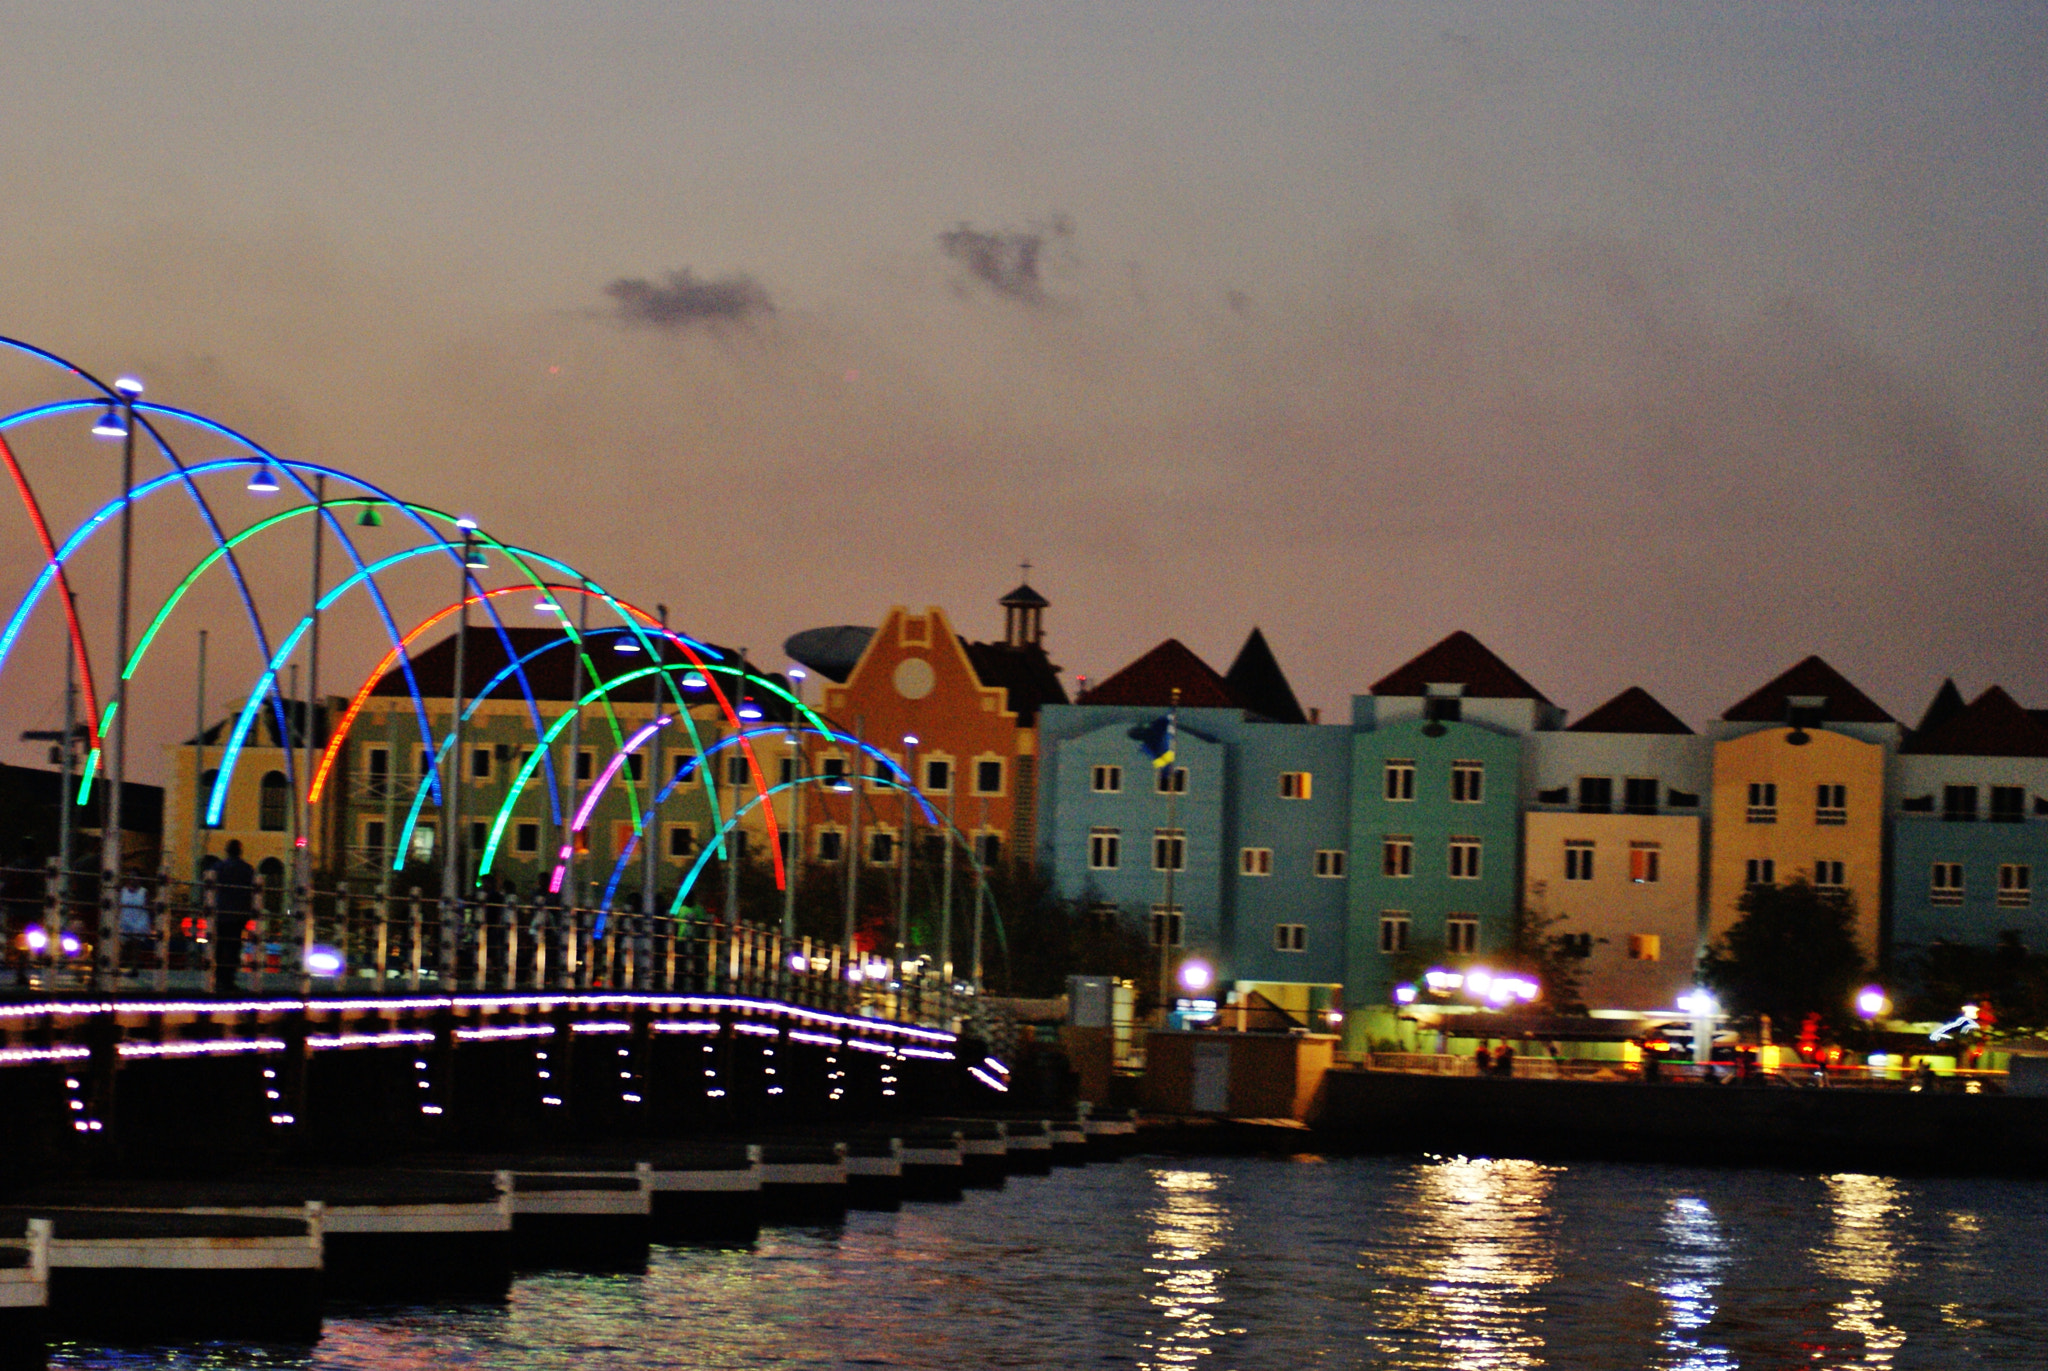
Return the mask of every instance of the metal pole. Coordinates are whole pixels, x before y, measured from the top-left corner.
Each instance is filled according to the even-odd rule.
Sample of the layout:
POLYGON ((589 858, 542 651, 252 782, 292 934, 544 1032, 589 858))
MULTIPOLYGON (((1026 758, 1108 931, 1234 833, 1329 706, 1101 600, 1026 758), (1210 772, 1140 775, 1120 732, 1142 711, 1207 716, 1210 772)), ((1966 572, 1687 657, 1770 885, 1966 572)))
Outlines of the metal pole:
POLYGON ((785 939, 794 937, 794 912, 797 876, 803 857, 803 845, 801 839, 799 801, 802 791, 803 758, 793 713, 791 727, 787 737, 791 769, 788 812, 786 831, 789 835, 787 846, 789 859, 786 864, 781 931, 785 939))
POLYGON ((901 822, 898 859, 899 878, 894 977, 900 985, 903 977, 903 964, 908 944, 908 912, 911 869, 910 852, 912 789, 916 783, 916 738, 905 738, 908 779, 902 791, 901 822))
MULTIPOLYGON (((575 836, 570 826, 579 807, 582 776, 580 741, 582 687, 589 595, 581 592, 578 596, 578 627, 572 666, 571 706, 574 711, 571 721, 569 768, 570 777, 569 802, 563 812, 560 861, 566 870, 560 907, 566 909, 574 907, 579 897, 578 870, 575 836)), ((587 591, 587 583, 582 583, 580 589, 587 591)))
MULTIPOLYGON (((1167 761, 1162 774, 1166 782, 1168 799, 1166 830, 1168 834, 1164 866, 1164 903, 1157 934, 1160 945, 1160 1010, 1163 1023, 1171 1000, 1171 966, 1174 884, 1176 862, 1171 835, 1177 824, 1178 761, 1167 761)), ((1177 733, 1177 708, 1179 691, 1176 687, 1172 692, 1172 716, 1176 721, 1173 731, 1177 733)))
MULTIPOLYGON (((644 765, 647 779, 647 797, 643 825, 643 886, 641 908, 644 917, 651 919, 658 913, 659 849, 662 837, 658 799, 661 792, 660 764, 662 759, 661 736, 658 729, 650 734, 644 765)), ((669 679, 666 671, 658 669, 652 677, 652 709, 650 723, 662 716, 663 688, 669 679)), ((665 666, 667 654, 667 605, 657 604, 657 611, 662 630, 655 643, 657 669, 665 666)), ((687 707, 678 701, 678 710, 687 707)))
POLYGON ((849 819, 845 852, 846 881, 843 942, 845 955, 850 965, 858 963, 856 951, 860 826, 863 777, 860 741, 863 723, 858 715, 855 721, 855 746, 848 759, 845 775, 849 798, 849 819))
POLYGON ((203 782, 205 746, 208 630, 198 630, 198 661, 195 706, 194 768, 192 853, 193 859, 193 880, 201 879, 206 852, 206 828, 203 811, 205 786, 203 782))
MULTIPOLYGON (((738 895, 739 851, 744 839, 743 830, 736 821, 740 806, 740 785, 732 785, 730 822, 732 826, 725 839, 726 918, 736 927, 739 921, 738 895)), ((748 698, 747 683, 747 647, 741 646, 738 659, 740 704, 743 710, 748 698)), ((745 746, 743 742, 734 755, 743 759, 745 746)), ((743 716, 735 728, 743 733, 745 725, 743 716)), ((728 776, 731 776, 732 758, 727 760, 728 776)))
POLYGON ((303 829, 297 840, 294 871, 297 884, 310 892, 317 827, 311 791, 311 778, 317 765, 321 742, 315 720, 318 700, 321 639, 321 620, 319 606, 323 583, 325 477, 323 473, 315 479, 315 512, 311 566, 309 657, 304 723, 305 739, 305 765, 301 780, 305 788, 303 829))
MULTIPOLYGON (((984 909, 986 901, 986 871, 977 863, 977 879, 972 944, 972 980, 977 995, 983 989, 983 943, 984 909)), ((988 820, 988 801, 982 798, 979 828, 986 828, 988 820)))
POLYGON ((475 543, 475 529, 464 527, 460 555, 459 604, 451 688, 451 731, 450 760, 444 781, 443 812, 445 820, 442 897, 439 905, 441 960, 438 973, 443 987, 454 985, 457 974, 458 944, 466 863, 460 854, 461 796, 465 770, 463 712, 466 677, 466 645, 471 564, 475 543))
POLYGON ((956 855, 954 848, 957 827, 954 821, 955 802, 954 788, 949 786, 947 798, 947 829, 944 835, 945 859, 942 880, 940 947, 939 961, 946 993, 950 995, 954 981, 953 938, 952 926, 954 870, 956 855))
POLYGON ((99 940, 94 961, 102 974, 97 979, 101 988, 112 990, 119 974, 118 902, 124 869, 123 834, 128 725, 126 662, 129 654, 129 628, 132 567, 132 489, 135 446, 135 389, 116 383, 123 402, 120 545, 116 621, 114 733, 102 841, 102 879, 99 940))
POLYGON ((73 808, 77 800, 73 790, 77 723, 76 718, 77 681, 74 657, 68 645, 65 654, 66 668, 64 734, 61 746, 61 769, 59 798, 59 870, 55 884, 56 904, 46 926, 48 958, 52 967, 61 964, 61 940, 63 925, 68 913, 69 881, 73 867, 73 808))

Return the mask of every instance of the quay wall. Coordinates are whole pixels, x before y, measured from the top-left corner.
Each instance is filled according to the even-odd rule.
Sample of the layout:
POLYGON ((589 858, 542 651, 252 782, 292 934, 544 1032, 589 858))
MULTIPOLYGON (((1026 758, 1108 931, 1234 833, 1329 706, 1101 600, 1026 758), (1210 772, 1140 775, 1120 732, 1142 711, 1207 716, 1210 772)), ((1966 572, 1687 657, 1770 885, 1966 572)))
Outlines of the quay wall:
POLYGON ((2048 1175, 2048 1098, 1940 1092, 1465 1078, 1364 1071, 1331 1071, 1323 1077, 1321 1107, 1313 1122, 1318 1147, 1357 1152, 1427 1152, 1525 1157, 1540 1160, 1618 1160, 1692 1164, 1789 1166, 1802 1169, 2048 1175))

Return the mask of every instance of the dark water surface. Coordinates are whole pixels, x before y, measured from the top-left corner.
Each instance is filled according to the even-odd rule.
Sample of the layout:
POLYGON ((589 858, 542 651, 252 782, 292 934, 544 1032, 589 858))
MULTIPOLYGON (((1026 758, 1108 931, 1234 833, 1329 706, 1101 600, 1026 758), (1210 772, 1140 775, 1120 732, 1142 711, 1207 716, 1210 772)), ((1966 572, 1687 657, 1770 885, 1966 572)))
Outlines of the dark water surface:
POLYGON ((842 1230, 769 1230, 754 1251, 656 1250, 644 1277, 522 1277, 506 1305, 415 1308, 331 1316, 317 1348, 288 1351, 227 1345, 149 1353, 60 1348, 54 1367, 553 1368, 1201 1368, 1683 1368, 2048 1368, 2048 1184, 1999 1180, 1911 1179, 1476 1160, 1134 1160, 1030 1179, 950 1205, 853 1216, 842 1230))

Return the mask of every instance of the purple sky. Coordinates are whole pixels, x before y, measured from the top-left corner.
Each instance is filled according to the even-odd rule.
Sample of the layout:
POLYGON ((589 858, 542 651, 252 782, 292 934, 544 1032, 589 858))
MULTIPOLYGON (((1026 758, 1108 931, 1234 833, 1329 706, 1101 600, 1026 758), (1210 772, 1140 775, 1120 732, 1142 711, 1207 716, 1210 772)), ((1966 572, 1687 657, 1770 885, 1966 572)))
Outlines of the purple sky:
MULTIPOLYGON (((1339 713, 1345 697, 1453 628, 1470 628, 1575 714, 1638 682, 1698 722, 1808 651, 1823 653, 1896 713, 1915 718, 1943 674, 2048 706, 2039 653, 2048 592, 2040 510, 2048 506, 2048 28, 2037 5, 568 5, 0 4, 2 331, 149 381, 152 397, 205 410, 291 454, 342 464, 570 560, 705 637, 765 647, 810 624, 875 621, 891 601, 946 604, 964 632, 989 637, 1021 557, 1033 560, 1057 661, 1098 677, 1173 634, 1221 666, 1257 622, 1308 703, 1339 713)), ((36 440, 22 454, 60 515, 108 493, 89 444, 36 440)), ((140 718, 161 736, 188 720, 192 618, 179 624, 140 718)), ((18 728, 53 716, 52 653, 24 649, 18 728)), ((335 623, 331 674, 360 676, 376 656, 368 621, 335 623)), ((166 583, 203 545, 169 528, 143 537, 145 564, 166 583)), ((0 579, 25 586, 36 554, 15 514, 0 579)), ((0 394, 9 407, 51 393, 47 380, 7 363, 0 394)))

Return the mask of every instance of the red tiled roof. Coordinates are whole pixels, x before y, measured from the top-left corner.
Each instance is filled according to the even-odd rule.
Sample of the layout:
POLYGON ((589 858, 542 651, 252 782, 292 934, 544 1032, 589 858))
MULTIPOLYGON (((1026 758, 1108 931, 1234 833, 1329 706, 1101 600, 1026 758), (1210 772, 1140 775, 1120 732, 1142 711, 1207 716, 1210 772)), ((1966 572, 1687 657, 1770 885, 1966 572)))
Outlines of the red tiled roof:
POLYGON ((1995 685, 1957 713, 1953 713, 1930 728, 1913 734, 1901 747, 1901 752, 1935 755, 2013 757, 2048 757, 2048 727, 1995 685))
POLYGON ((1085 691, 1076 702, 1086 704, 1167 707, 1172 704, 1172 690, 1180 689, 1179 705, 1189 708, 1216 707, 1231 708, 1240 707, 1222 677, 1176 639, 1167 639, 1130 664, 1085 691))
POLYGON ((1626 734, 1693 734, 1693 730, 1641 687, 1632 686, 1570 726, 1569 731, 1626 734))
POLYGON ((1776 723, 1787 723, 1790 696, 1826 697, 1822 718, 1831 722, 1892 723, 1896 721, 1820 657, 1812 654, 1730 708, 1721 716, 1726 721, 1776 723))
POLYGON ((1505 698, 1550 701, 1469 632, 1459 630, 1373 684, 1370 692, 1377 696, 1424 696, 1430 684, 1463 684, 1466 698, 1505 698))

